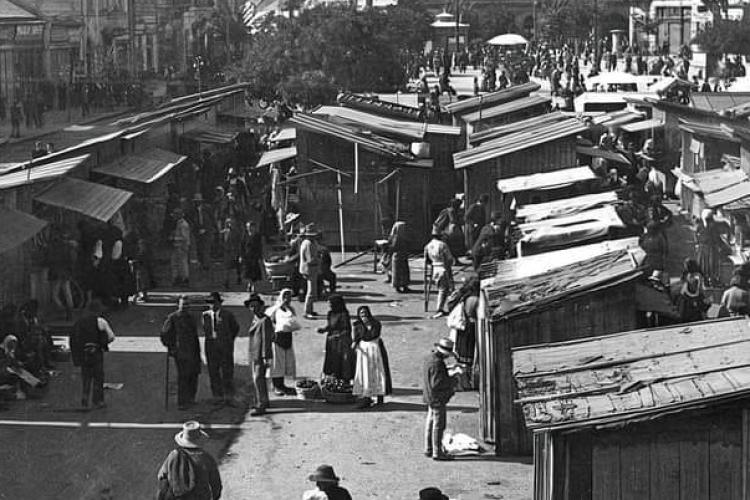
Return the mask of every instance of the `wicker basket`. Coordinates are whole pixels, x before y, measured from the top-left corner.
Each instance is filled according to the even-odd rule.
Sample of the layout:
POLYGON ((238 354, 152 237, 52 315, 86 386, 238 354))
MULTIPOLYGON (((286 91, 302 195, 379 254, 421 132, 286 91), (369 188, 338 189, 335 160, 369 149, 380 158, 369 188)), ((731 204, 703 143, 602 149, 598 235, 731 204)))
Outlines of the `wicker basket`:
POLYGON ((297 394, 297 398, 301 400, 313 400, 321 398, 321 389, 319 384, 315 383, 314 387, 306 388, 296 387, 297 394))
POLYGON ((356 397, 350 392, 345 393, 333 392, 327 390, 321 387, 321 392, 323 397, 328 403, 335 404, 351 404, 356 401, 356 397))

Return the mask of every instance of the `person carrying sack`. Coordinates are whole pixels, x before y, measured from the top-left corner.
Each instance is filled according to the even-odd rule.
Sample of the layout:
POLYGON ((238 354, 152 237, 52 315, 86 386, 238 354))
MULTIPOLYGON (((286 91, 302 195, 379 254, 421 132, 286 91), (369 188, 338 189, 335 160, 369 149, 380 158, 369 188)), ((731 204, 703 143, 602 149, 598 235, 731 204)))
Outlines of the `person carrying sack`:
POLYGON ((199 422, 195 421, 188 421, 183 424, 183 429, 174 436, 177 447, 171 451, 162 464, 157 474, 158 486, 157 500, 219 500, 222 492, 222 482, 216 461, 210 454, 202 449, 202 444, 208 439, 208 435, 203 431, 199 422))
POLYGON ((73 325, 73 329, 70 335, 69 342, 73 364, 81 368, 82 386, 82 395, 81 404, 84 408, 88 407, 90 399, 96 409, 104 408, 104 360, 103 353, 108 350, 108 345, 115 340, 115 336, 108 322, 101 315, 102 306, 99 300, 92 300, 89 305, 88 313, 81 318, 73 325))

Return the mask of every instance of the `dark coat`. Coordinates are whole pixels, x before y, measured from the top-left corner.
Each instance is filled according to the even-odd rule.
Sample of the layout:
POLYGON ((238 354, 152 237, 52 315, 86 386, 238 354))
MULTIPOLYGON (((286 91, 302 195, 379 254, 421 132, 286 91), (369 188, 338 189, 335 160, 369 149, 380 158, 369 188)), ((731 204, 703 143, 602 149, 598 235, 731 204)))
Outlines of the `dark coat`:
POLYGON ((176 448, 167 457, 160 468, 157 477, 159 483, 159 491, 158 500, 169 500, 173 499, 186 500, 217 500, 221 497, 222 487, 221 480, 216 462, 211 455, 199 448, 176 448))
POLYGON ((69 338, 69 343, 71 352, 71 356, 74 366, 80 366, 83 362, 85 344, 97 344, 101 351, 108 351, 108 341, 106 332, 99 329, 98 322, 98 315, 90 314, 76 320, 69 338))
POLYGON ((194 317, 188 312, 184 311, 175 311, 168 315, 162 327, 161 334, 161 340, 163 345, 168 348, 170 354, 178 360, 191 361, 195 363, 199 372, 201 363, 197 324, 194 317))
MULTIPOLYGON (((233 343, 239 332, 239 326, 233 314, 228 310, 221 308, 219 312, 219 318, 216 325, 217 340, 224 343, 233 343)), ((203 311, 202 319, 204 336, 207 338, 212 338, 212 311, 203 311)))
POLYGON ((439 406, 446 405, 453 395, 455 391, 455 383, 448 373, 444 359, 435 350, 426 357, 424 364, 424 383, 423 390, 424 402, 430 406, 439 406))
POLYGON ((249 353, 250 362, 258 363, 264 360, 269 361, 272 359, 273 355, 272 343, 273 339, 274 329, 273 323, 269 317, 264 316, 260 319, 255 321, 249 328, 248 333, 250 342, 249 353))

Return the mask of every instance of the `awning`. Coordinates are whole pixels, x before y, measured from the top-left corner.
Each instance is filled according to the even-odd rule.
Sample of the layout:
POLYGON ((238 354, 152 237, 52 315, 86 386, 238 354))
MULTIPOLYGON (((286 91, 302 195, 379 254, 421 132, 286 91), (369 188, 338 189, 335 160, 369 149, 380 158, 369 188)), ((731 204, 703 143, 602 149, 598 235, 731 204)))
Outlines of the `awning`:
POLYGON ((704 200, 707 207, 712 208, 719 207, 750 198, 750 182, 742 182, 721 190, 704 194, 704 200))
POLYGON ((76 212, 104 222, 109 221, 115 214, 128 200, 132 196, 132 192, 74 178, 66 178, 59 183, 46 190, 35 197, 35 201, 48 205, 76 212))
POLYGON ((280 142, 290 140, 296 140, 296 128, 285 128, 271 134, 269 138, 269 142, 280 142))
POLYGON ((622 154, 617 152, 611 151, 597 147, 591 147, 579 145, 575 147, 578 154, 586 155, 597 158, 601 158, 631 166, 631 162, 622 154))
POLYGON ((637 133, 652 130, 658 130, 663 128, 664 124, 660 119, 649 119, 623 125, 621 128, 624 131, 630 133, 637 133))
POLYGON ((190 130, 182 134, 182 138, 208 144, 229 144, 233 142, 237 136, 239 132, 228 132, 211 129, 201 129, 199 128, 190 130))
POLYGON ((594 209, 563 217, 518 225, 518 227, 522 234, 521 242, 544 248, 549 248, 573 244, 601 237, 606 236, 611 228, 616 227, 623 228, 625 226, 613 206, 606 206, 601 208, 594 209))
POLYGON ((708 194, 724 190, 732 186, 748 181, 748 176, 741 170, 729 170, 717 169, 691 174, 684 173, 681 169, 676 168, 671 171, 681 182, 683 185, 693 191, 708 194))
MULTIPOLYGON (((13 188, 21 185, 50 180, 62 176, 66 174, 86 161, 90 155, 84 155, 39 165, 33 165, 30 167, 0 175, 0 190, 13 188)), ((36 161, 41 161, 44 159, 40 159, 36 161)))
POLYGON ((497 186, 498 190, 504 193, 509 193, 542 189, 552 189, 567 186, 579 182, 588 181, 597 178, 589 166, 578 167, 515 177, 497 180, 497 186))
POLYGON ((125 156, 115 161, 94 169, 95 173, 124 179, 147 184, 153 183, 165 175, 173 168, 185 161, 187 157, 165 150, 158 148, 152 148, 142 152, 125 156))
POLYGON ((256 167, 261 167, 293 158, 297 156, 297 149, 294 145, 293 147, 283 148, 266 151, 263 153, 256 167))
POLYGON ((611 127, 622 126, 631 122, 641 120, 645 117, 644 113, 643 113, 626 109, 625 110, 615 111, 592 119, 592 123, 595 125, 599 125, 605 127, 611 127))
POLYGON ((618 202, 618 196, 613 190, 601 193, 591 194, 542 203, 526 205, 519 207, 516 213, 516 217, 527 222, 539 221, 552 218, 557 218, 577 213, 599 207, 604 205, 613 204, 618 202))
POLYGON ((550 98, 537 95, 530 96, 503 103, 475 111, 461 116, 461 119, 468 123, 471 123, 494 118, 528 109, 537 106, 548 105, 552 102, 550 98))
POLYGON ((0 227, 3 229, 0 232, 0 254, 13 249, 30 239, 38 233, 47 225, 46 221, 37 218, 27 213, 11 209, 0 207, 0 227))

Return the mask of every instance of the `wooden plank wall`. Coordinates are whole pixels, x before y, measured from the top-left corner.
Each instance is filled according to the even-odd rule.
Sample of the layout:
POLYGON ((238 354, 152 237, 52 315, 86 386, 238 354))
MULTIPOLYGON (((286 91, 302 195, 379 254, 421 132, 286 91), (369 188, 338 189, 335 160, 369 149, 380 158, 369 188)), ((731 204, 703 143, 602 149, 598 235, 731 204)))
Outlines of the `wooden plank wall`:
POLYGON ((482 371, 489 381, 484 389, 494 394, 494 400, 480 399, 481 409, 487 421, 494 420, 494 429, 490 427, 483 429, 483 439, 496 445, 496 454, 511 455, 527 455, 532 453, 531 433, 525 427, 522 410, 514 401, 517 396, 513 376, 511 350, 516 347, 562 341, 637 329, 637 314, 635 300, 635 282, 631 281, 562 301, 546 309, 516 317, 509 320, 493 322, 481 342, 493 345, 484 352, 482 371))
POLYGON ((555 487, 554 500, 743 500, 743 409, 736 407, 725 408, 699 414, 669 415, 654 421, 634 424, 606 431, 584 431, 568 434, 555 434, 553 446, 568 446, 571 451, 558 459, 554 466, 555 484, 568 485, 561 488, 555 487))

